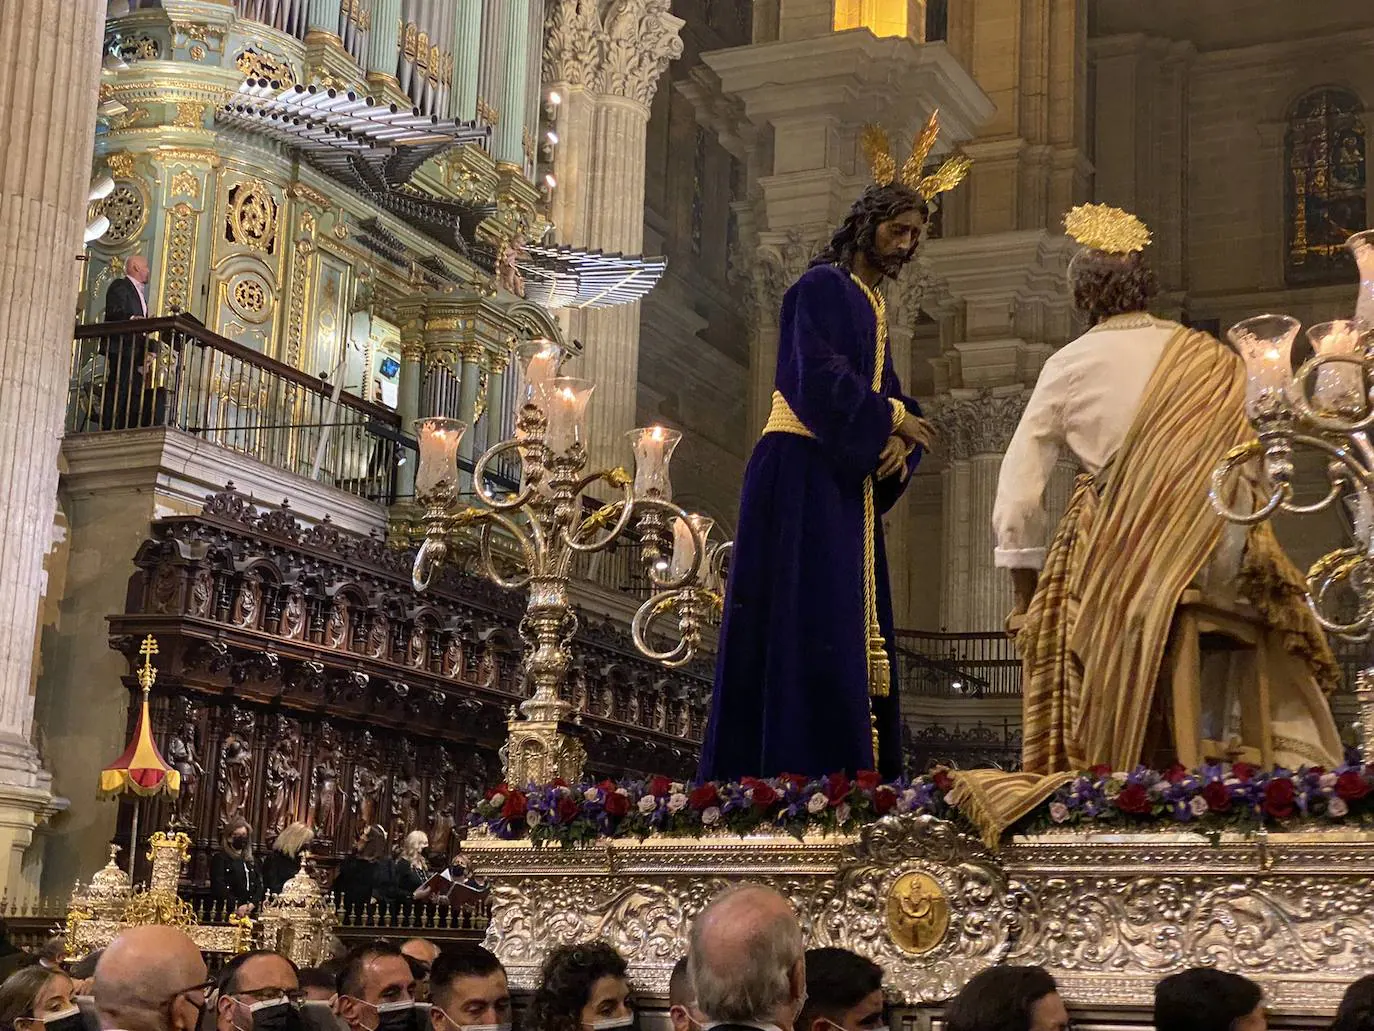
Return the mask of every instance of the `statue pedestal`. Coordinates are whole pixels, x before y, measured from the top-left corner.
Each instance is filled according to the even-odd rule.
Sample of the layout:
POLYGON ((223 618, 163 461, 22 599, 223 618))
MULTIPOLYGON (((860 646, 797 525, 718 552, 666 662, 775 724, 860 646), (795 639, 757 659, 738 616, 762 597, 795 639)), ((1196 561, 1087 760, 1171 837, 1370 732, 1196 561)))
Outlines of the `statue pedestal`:
POLYGON ((717 892, 734 881, 769 883, 794 902, 811 947, 829 945, 854 949, 884 966, 892 998, 910 1006, 942 1003, 976 972, 993 963, 1040 964, 1051 970, 1070 1005, 1099 1012, 1149 1009, 1156 981, 1171 972, 1205 962, 1261 981, 1271 1008, 1284 1017, 1330 1015, 1348 983, 1374 969, 1374 833, 1342 829, 1305 833, 1203 836, 1195 833, 1050 834, 1012 838, 995 854, 953 824, 927 816, 886 817, 853 835, 798 839, 782 836, 609 839, 567 850, 477 836, 465 842, 462 859, 471 874, 492 882, 488 945, 501 957, 515 987, 534 988, 542 958, 552 946, 597 938, 608 940, 629 960, 633 981, 642 992, 665 994, 671 967, 684 950, 690 921, 717 892))

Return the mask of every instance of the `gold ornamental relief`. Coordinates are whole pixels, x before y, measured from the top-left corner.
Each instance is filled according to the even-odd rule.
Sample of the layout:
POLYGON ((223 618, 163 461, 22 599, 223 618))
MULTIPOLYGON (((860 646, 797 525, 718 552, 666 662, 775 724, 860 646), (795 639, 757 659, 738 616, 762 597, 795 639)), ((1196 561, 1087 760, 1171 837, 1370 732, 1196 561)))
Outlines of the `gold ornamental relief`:
POLYGON ((226 236, 229 241, 271 253, 275 251, 275 237, 277 226, 277 204, 266 185, 254 179, 236 185, 229 191, 226 236))
POLYGON ((171 195, 176 196, 187 196, 198 199, 200 195, 200 180, 196 174, 188 170, 183 170, 174 174, 171 179, 171 195))
POLYGON ((204 119, 208 104, 192 101, 177 102, 176 114, 171 125, 177 127, 191 129, 199 129, 204 128, 204 119))
POLYGON ((913 870, 903 874, 892 885, 887 898, 887 926, 890 939, 897 948, 910 955, 924 955, 942 944, 948 932, 950 915, 948 899, 942 886, 931 876, 923 871, 913 870))
POLYGON ((267 52, 260 52, 251 46, 246 48, 235 58, 235 65, 247 78, 264 79, 274 82, 285 88, 296 84, 295 74, 290 64, 284 59, 267 52))
POLYGON ((112 176, 117 179, 126 179, 133 177, 134 167, 134 155, 128 152, 118 152, 106 155, 106 162, 112 176))

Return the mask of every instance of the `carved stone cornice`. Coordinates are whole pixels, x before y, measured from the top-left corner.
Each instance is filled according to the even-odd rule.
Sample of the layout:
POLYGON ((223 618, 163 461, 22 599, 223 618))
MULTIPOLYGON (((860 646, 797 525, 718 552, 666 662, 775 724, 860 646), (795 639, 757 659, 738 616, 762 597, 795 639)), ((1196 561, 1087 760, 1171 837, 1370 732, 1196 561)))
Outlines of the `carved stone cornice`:
POLYGON ((590 92, 629 99, 649 107, 659 79, 671 61, 682 55, 683 45, 679 33, 685 22, 670 13, 670 0, 613 0, 609 4, 584 0, 555 0, 548 6, 546 40, 543 58, 543 81, 583 87, 590 92))
POLYGON ((982 455, 999 455, 1004 453, 1019 422, 1030 393, 1020 388, 1007 391, 988 389, 975 391, 963 390, 935 398, 927 413, 940 435, 941 450, 951 461, 963 460, 982 455))

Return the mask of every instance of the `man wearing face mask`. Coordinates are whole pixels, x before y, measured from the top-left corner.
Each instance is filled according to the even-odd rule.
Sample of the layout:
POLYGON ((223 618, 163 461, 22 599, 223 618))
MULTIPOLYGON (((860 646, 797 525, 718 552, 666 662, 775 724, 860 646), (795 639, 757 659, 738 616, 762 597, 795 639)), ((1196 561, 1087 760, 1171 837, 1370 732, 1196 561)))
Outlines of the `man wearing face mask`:
POLYGON ((119 935, 103 952, 95 972, 95 1005, 103 1031, 196 1031, 207 1004, 207 993, 215 983, 207 978, 207 969, 199 949, 184 932, 168 926, 150 925, 132 928, 119 935))
POLYGON ((511 1000, 505 970, 495 955, 480 945, 464 942, 440 954, 431 968, 430 981, 433 1031, 511 1031, 511 1000))
POLYGON ((295 964, 280 954, 269 951, 256 951, 238 955, 220 971, 219 990, 216 1006, 216 1031, 301 1031, 300 1007, 304 998, 295 964))
POLYGON ((885 1003, 882 987, 883 969, 868 959, 848 950, 837 948, 819 948, 806 951, 807 1002, 799 1019, 796 1031, 887 1031, 884 1021, 885 1003))
POLYGON ((422 1015, 415 1001, 415 979, 409 962, 398 946, 389 941, 379 940, 353 948, 344 960, 338 979, 336 1009, 337 1016, 353 1031, 429 1031, 427 1009, 422 1015))
POLYGON ((698 1008, 710 1031, 801 1031, 798 1018, 806 1003, 806 966, 801 929, 791 905, 777 892, 758 885, 743 885, 730 889, 715 898, 694 921, 691 928, 688 972, 696 994, 698 1008))
POLYGON ((703 1031, 705 1020, 697 1008, 695 990, 690 979, 687 956, 677 960, 670 977, 669 990, 669 1015, 674 1031, 703 1031))

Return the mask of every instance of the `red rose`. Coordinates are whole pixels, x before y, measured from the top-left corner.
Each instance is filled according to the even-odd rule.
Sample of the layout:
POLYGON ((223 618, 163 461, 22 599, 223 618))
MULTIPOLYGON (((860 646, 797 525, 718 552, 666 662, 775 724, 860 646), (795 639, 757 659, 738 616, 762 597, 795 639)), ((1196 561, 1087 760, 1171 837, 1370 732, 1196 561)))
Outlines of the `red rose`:
POLYGON ((549 786, 555 788, 567 788, 570 786, 564 778, 556 777, 551 781, 549 786))
POLYGON ((871 770, 862 770, 856 775, 855 782, 860 789, 867 792, 874 791, 882 782, 881 775, 875 771, 871 770))
POLYGON ((1284 776, 1269 781, 1265 787, 1263 805, 1265 813, 1277 819, 1285 819, 1292 816, 1295 810, 1295 788, 1292 781, 1284 776))
POLYGON ((664 796, 670 793, 671 785, 671 781, 666 776, 660 775, 654 775, 649 778, 646 784, 646 791, 655 796, 664 796))
POLYGON ((1243 784, 1249 783, 1253 778, 1257 771, 1257 767, 1251 764, 1243 762, 1236 762, 1232 767, 1231 771, 1236 780, 1243 784))
POLYGON ((937 769, 932 775, 932 780, 936 789, 945 794, 952 789, 953 785, 952 778, 946 770, 942 769, 937 769))
POLYGON ((1113 772, 1111 766, 1107 764, 1096 764, 1090 768, 1089 773, 1098 779, 1108 777, 1113 772))
POLYGON ((1343 800, 1352 801, 1363 798, 1370 793, 1370 786, 1359 771, 1351 770, 1339 775, 1335 787, 1336 794, 1343 800))
POLYGON ((603 803, 605 812, 612 817, 623 817, 629 810, 629 802, 626 796, 613 790, 607 792, 603 803))
POLYGON ((507 796, 502 811, 502 818, 509 822, 524 818, 527 811, 527 803, 526 796, 520 791, 512 790, 507 796))
POLYGON ((780 776, 780 780, 788 784, 792 790, 799 792, 805 789, 812 779, 804 775, 800 775, 785 773, 780 776))
POLYGON ((1176 785, 1182 782, 1188 775, 1188 770, 1181 764, 1175 763, 1163 773, 1164 778, 1168 783, 1176 785))
POLYGON ((1319 765, 1317 766, 1309 767, 1306 772, 1310 775, 1314 775, 1319 777, 1325 774, 1327 771, 1325 767, 1319 765))
POLYGON ((571 795, 563 795, 557 802, 556 811, 558 822, 565 824, 572 822, 578 814, 579 808, 578 803, 571 795))
POLYGON ((696 788, 688 795, 688 803, 691 808, 697 810, 703 810, 717 804, 719 797, 717 788, 714 783, 707 783, 696 788))
POLYGON ((843 772, 838 772, 827 777, 824 783, 824 791, 831 807, 836 807, 846 800, 851 790, 851 784, 847 775, 843 772))
POLYGON ((510 794, 510 789, 504 782, 496 787, 488 789, 485 794, 485 799, 490 802, 497 794, 506 795, 510 794))
POLYGON ((876 790, 874 796, 874 808, 876 813, 881 816, 889 812, 896 804, 898 797, 896 791, 891 787, 883 785, 876 790))
POLYGON ((1232 803, 1229 789, 1221 781, 1212 781, 1203 787, 1202 796, 1207 803, 1210 811, 1220 813, 1228 811, 1232 803))
POLYGON ((766 782, 759 780, 752 787, 752 803, 756 808, 765 809, 777 803, 779 799, 779 793, 766 782))
POLYGON ((1115 803, 1118 810, 1127 813, 1139 815, 1148 814, 1152 808, 1152 803, 1145 788, 1141 784, 1132 783, 1126 785, 1116 798, 1115 803))

